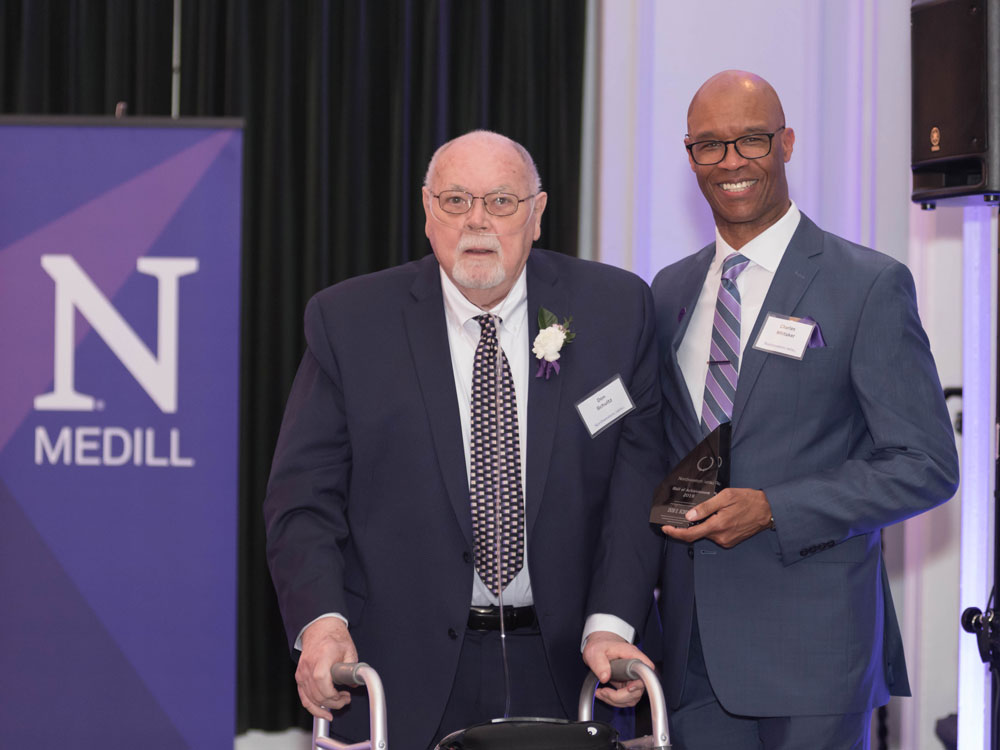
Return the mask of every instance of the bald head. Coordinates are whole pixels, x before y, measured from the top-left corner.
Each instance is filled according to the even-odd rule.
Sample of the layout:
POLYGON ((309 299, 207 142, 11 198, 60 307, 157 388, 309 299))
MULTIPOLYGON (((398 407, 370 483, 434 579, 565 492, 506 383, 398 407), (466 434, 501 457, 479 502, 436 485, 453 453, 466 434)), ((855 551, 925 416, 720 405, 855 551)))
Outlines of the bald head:
POLYGON ((727 70, 712 76, 697 91, 690 104, 687 117, 688 133, 684 141, 689 148, 689 160, 703 194, 712 209, 717 229, 731 247, 738 249, 778 221, 788 210, 790 202, 784 164, 790 160, 795 138, 793 130, 785 125, 784 112, 774 88, 761 77, 745 71, 727 70))
POLYGON ((424 186, 430 186, 433 182, 438 164, 445 153, 455 145, 460 145, 495 150, 510 150, 517 155, 523 165, 532 193, 537 193, 541 191, 541 182, 535 162, 528 151, 519 143, 501 134, 487 130, 475 130, 457 137, 441 145, 435 152, 429 162, 424 182, 424 186))
POLYGON ((688 128, 691 135, 691 118, 701 107, 717 107, 721 104, 742 105, 751 100, 755 102, 759 108, 777 122, 783 123, 785 118, 781 102, 774 88, 763 78, 753 73, 737 70, 726 70, 712 76, 700 87, 693 97, 688 110, 688 128))

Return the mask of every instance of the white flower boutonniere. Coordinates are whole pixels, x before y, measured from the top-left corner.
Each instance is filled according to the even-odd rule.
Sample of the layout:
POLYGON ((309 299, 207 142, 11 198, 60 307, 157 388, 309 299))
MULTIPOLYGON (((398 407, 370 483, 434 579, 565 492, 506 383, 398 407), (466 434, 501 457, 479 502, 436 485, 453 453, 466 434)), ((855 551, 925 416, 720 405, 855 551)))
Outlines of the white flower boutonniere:
POLYGON ((541 363, 536 374, 536 378, 544 377, 547 381, 554 371, 557 375, 561 369, 558 361, 563 344, 572 342, 576 335, 570 329, 572 318, 564 318, 563 323, 559 323, 556 315, 543 307, 539 309, 538 318, 539 332, 533 343, 532 352, 541 363))

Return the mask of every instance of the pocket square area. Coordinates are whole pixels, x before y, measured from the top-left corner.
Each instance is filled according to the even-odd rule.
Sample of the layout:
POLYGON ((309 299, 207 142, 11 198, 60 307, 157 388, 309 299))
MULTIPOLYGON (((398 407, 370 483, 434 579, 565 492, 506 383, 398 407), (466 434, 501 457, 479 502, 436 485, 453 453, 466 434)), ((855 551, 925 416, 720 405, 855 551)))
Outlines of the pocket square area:
POLYGON ((823 337, 819 323, 809 316, 804 316, 799 318, 800 322, 810 323, 814 325, 814 326, 807 348, 812 348, 825 347, 826 343, 823 337))

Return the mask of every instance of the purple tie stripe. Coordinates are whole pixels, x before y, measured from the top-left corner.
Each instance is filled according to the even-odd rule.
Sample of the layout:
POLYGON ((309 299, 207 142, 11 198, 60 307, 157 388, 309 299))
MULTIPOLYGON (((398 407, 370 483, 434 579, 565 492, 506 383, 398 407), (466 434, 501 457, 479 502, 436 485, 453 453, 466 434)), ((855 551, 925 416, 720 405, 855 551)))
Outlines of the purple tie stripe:
POLYGON ((713 390, 718 388, 718 384, 710 386, 706 384, 702 414, 702 420, 704 425, 708 431, 713 430, 725 421, 729 421, 732 407, 730 402, 726 398, 721 405, 714 395, 713 390), (725 407, 728 401, 730 405, 728 409, 725 407))
MULTIPOLYGON (((717 304, 716 315, 722 317, 730 325, 739 325, 740 307, 740 301, 738 298, 738 291, 735 299, 730 291, 724 286, 720 285, 720 289, 717 302, 722 304, 717 304)), ((725 279, 722 281, 729 281, 729 279, 725 279)))
POLYGON ((723 423, 731 420, 738 378, 740 339, 741 299, 735 280, 750 261, 738 253, 733 253, 724 260, 722 275, 718 291, 710 349, 710 358, 705 387, 702 411, 702 424, 709 432, 723 423))
POLYGON ((706 379, 706 390, 711 396, 714 401, 715 405, 719 407, 725 414, 731 415, 733 406, 733 402, 731 396, 724 391, 717 381, 713 380, 709 383, 706 379))
MULTIPOLYGON (((715 315, 713 327, 713 344, 717 339, 721 339, 719 346, 725 348, 727 352, 732 353, 737 352, 740 346, 739 335, 739 323, 738 319, 734 322, 727 321, 726 318, 717 311, 715 315)), ((720 301, 722 295, 720 291, 720 301)))
POLYGON ((726 357, 719 347, 713 341, 710 351, 710 366, 715 365, 717 368, 716 372, 722 375, 730 385, 734 392, 737 386, 738 376, 737 370, 726 357))

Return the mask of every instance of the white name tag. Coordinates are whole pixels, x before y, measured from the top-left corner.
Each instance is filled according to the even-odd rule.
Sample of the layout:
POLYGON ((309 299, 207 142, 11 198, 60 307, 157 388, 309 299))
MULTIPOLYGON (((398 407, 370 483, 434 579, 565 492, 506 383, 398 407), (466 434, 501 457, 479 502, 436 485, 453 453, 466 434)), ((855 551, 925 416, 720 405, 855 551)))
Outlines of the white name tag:
POLYGON ((759 350, 801 360, 807 347, 816 323, 806 322, 774 313, 768 313, 753 347, 759 350))
POLYGON ((602 385, 575 404, 577 410, 591 437, 594 437, 635 408, 633 401, 624 385, 620 375, 616 375, 609 381, 602 385))

